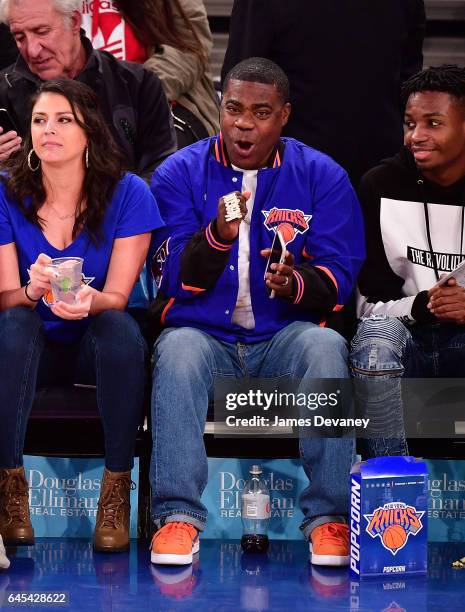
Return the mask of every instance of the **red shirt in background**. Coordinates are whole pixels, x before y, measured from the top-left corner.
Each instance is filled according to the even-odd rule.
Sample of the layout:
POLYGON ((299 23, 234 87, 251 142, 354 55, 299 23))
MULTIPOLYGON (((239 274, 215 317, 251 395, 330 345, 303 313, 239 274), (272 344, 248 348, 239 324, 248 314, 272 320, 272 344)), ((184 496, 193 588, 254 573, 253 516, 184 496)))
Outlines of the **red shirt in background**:
POLYGON ((143 63, 148 59, 147 50, 136 37, 131 27, 124 19, 115 7, 111 0, 82 0, 82 24, 87 36, 92 42, 94 49, 106 51, 114 55, 117 59, 143 63))

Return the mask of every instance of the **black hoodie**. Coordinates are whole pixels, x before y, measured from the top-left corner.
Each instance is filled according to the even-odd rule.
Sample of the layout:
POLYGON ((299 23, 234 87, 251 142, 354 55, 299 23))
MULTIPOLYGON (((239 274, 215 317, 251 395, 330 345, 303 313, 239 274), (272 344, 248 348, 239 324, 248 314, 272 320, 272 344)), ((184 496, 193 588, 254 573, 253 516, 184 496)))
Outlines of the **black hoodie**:
POLYGON ((452 271, 464 258, 464 231, 465 177, 447 188, 426 180, 417 169, 412 154, 404 147, 395 157, 388 159, 365 174, 360 184, 359 195, 364 215, 367 249, 367 258, 359 277, 359 291, 357 313, 359 317, 381 314, 399 318, 407 323, 424 322, 437 320, 426 308, 428 300, 427 292, 436 282, 440 274, 452 271))

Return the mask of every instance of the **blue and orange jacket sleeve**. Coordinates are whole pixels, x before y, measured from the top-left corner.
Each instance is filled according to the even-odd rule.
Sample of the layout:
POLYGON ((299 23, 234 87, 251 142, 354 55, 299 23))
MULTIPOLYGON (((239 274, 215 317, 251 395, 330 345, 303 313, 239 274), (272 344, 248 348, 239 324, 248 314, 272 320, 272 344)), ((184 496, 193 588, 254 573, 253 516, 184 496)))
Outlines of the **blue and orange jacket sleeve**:
POLYGON ((152 178, 151 188, 157 200, 161 214, 166 226, 155 233, 154 240, 155 259, 158 263, 156 273, 159 290, 169 297, 189 299, 213 287, 222 273, 229 259, 232 245, 221 240, 216 231, 216 223, 214 218, 204 226, 193 201, 187 173, 182 172, 183 161, 169 159, 156 170, 152 178))

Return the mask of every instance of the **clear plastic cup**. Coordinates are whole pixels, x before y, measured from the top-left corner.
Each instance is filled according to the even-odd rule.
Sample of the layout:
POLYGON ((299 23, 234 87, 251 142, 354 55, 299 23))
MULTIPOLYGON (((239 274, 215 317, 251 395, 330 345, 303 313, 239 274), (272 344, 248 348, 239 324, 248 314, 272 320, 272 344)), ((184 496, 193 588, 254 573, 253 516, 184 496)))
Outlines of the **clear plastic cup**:
POLYGON ((61 301, 70 304, 75 303, 76 296, 82 284, 82 271, 83 259, 78 257, 63 257, 54 259, 46 266, 53 269, 53 275, 50 280, 51 284, 54 302, 61 301))

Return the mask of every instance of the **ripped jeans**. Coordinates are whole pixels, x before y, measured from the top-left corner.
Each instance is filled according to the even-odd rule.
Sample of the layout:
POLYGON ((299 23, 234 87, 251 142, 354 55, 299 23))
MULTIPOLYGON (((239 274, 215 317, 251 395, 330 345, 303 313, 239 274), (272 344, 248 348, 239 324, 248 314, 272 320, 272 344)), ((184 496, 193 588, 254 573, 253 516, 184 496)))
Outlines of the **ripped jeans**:
POLYGON ((404 429, 400 378, 405 377, 409 378, 446 377, 465 377, 465 327, 452 324, 435 323, 415 326, 408 328, 397 319, 378 314, 360 322, 351 346, 350 361, 352 375, 356 380, 356 401, 363 416, 369 417, 372 434, 370 438, 361 441, 363 458, 367 458, 384 455, 406 455, 408 452, 404 429))

